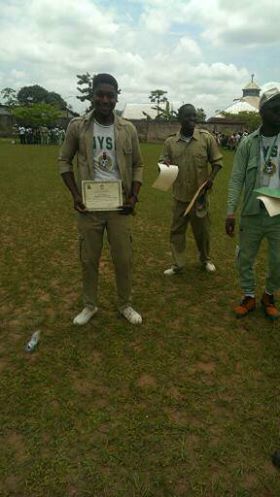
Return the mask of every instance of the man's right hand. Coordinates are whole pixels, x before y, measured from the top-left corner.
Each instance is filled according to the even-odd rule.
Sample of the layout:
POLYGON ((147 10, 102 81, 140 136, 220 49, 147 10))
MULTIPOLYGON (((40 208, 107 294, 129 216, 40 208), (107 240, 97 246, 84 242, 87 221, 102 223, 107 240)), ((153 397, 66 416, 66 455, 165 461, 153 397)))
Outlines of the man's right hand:
POLYGON ((234 236, 235 224, 235 215, 233 214, 229 214, 231 215, 228 215, 225 221, 225 230, 228 236, 232 237, 234 236))
POLYGON ((165 160, 160 161, 160 163, 162 163, 169 167, 171 163, 171 161, 167 159, 165 160))
POLYGON ((74 204, 74 209, 81 213, 83 213, 87 212, 85 207, 82 201, 82 199, 80 195, 78 195, 73 198, 74 204))

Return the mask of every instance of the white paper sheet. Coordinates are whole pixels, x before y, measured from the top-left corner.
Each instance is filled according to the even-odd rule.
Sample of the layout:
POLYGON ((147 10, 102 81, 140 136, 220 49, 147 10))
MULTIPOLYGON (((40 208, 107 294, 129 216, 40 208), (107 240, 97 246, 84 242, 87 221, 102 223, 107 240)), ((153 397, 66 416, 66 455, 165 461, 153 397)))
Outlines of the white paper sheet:
POLYGON ((272 217, 280 214, 280 200, 279 198, 271 197, 263 195, 256 197, 263 202, 267 211, 270 217, 271 216, 272 217))
POLYGON ((157 189, 161 190, 162 191, 168 191, 174 182, 178 174, 178 166, 174 165, 170 165, 168 166, 162 163, 158 163, 159 170, 160 170, 158 178, 155 181, 152 186, 157 189))

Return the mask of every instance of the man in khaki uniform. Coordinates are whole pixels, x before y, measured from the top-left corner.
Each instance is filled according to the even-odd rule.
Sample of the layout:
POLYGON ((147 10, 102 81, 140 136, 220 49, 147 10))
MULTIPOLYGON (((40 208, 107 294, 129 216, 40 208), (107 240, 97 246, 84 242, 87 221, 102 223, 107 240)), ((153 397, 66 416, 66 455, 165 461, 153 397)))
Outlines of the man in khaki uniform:
POLYGON ((170 241, 174 264, 168 269, 164 271, 165 275, 170 276, 182 272, 185 262, 186 230, 190 221, 199 253, 200 262, 205 270, 213 273, 216 269, 210 258, 209 223, 207 192, 212 186, 215 176, 222 166, 222 156, 218 148, 215 138, 206 130, 195 128, 196 120, 196 111, 193 105, 185 104, 178 110, 178 119, 181 124, 181 130, 175 135, 171 136, 165 141, 160 158, 161 163, 178 165, 179 171, 173 186, 173 196, 174 200, 173 211, 173 217, 170 234, 170 241), (198 189, 205 182, 207 182, 202 193, 190 211, 188 215, 184 216, 184 212, 198 189), (209 174, 209 163, 211 167, 211 174, 209 174))
POLYGON ((74 118, 69 124, 59 158, 60 173, 67 187, 71 192, 78 219, 78 228, 80 236, 80 249, 83 278, 83 294, 84 308, 74 319, 74 324, 83 325, 87 323, 97 311, 97 293, 98 269, 103 243, 104 231, 106 230, 114 265, 120 313, 132 324, 141 324, 142 316, 131 307, 131 266, 132 258, 131 235, 131 215, 137 202, 143 174, 143 163, 136 131, 132 123, 117 116, 113 111, 115 107, 119 90, 117 81, 110 74, 97 74, 93 80, 93 111, 83 117, 74 118), (98 211, 90 212, 86 211, 81 195, 81 180, 112 181, 122 181, 123 205, 120 211, 98 211), (77 154, 77 162, 78 182, 74 177, 72 161, 77 154))

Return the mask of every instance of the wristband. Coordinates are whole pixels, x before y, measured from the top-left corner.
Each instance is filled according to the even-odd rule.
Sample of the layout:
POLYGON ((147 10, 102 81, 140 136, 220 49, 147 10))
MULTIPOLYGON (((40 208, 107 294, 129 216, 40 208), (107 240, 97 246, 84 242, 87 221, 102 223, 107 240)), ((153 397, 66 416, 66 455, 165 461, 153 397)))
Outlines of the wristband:
POLYGON ((134 198, 136 202, 138 202, 138 198, 137 194, 132 193, 131 198, 134 198))

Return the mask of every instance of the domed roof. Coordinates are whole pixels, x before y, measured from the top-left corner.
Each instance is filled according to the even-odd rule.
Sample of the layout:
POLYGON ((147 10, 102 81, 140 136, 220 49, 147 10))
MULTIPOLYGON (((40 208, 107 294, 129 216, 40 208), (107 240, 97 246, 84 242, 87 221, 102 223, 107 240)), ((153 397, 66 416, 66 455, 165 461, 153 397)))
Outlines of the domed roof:
POLYGON ((259 96, 261 89, 254 81, 254 74, 251 75, 251 80, 243 89, 243 98, 254 97, 260 98, 259 97, 259 96))
POLYGON ((260 91, 260 87, 254 82, 254 78, 255 74, 251 74, 251 81, 246 85, 244 89, 259 89, 260 91))
POLYGON ((260 88, 254 81, 250 81, 245 87, 244 89, 256 89, 260 90, 260 88))
MULTIPOLYGON (((237 114, 240 112, 257 112, 257 109, 249 103, 242 99, 240 99, 236 101, 231 105, 225 109, 224 110, 225 113, 232 114, 237 114)), ((224 115, 220 113, 219 113, 214 116, 216 117, 224 117, 224 115)))

